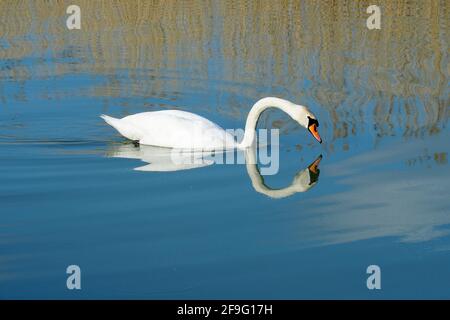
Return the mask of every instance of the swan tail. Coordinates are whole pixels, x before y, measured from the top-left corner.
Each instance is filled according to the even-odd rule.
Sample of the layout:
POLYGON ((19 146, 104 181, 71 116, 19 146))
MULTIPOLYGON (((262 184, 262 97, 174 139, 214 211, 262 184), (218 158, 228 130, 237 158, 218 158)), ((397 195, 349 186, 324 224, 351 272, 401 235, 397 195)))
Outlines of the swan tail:
POLYGON ((104 114, 100 115, 100 116, 105 122, 114 127, 117 122, 121 120, 120 119, 114 118, 104 114))
POLYGON ((142 135, 139 130, 138 130, 128 123, 122 119, 119 119, 102 114, 100 117, 108 124, 117 130, 120 134, 128 139, 135 141, 139 141, 141 139, 142 135))

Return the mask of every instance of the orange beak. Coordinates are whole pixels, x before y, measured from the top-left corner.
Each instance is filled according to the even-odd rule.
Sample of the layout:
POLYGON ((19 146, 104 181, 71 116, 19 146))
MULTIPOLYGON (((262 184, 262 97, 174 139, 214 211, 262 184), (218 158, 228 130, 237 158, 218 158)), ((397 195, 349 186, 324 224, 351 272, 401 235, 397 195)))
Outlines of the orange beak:
POLYGON ((317 174, 318 170, 318 167, 322 158, 322 155, 320 155, 308 168, 309 170, 315 174, 317 174))
POLYGON ((311 125, 310 125, 308 129, 309 129, 309 130, 316 140, 320 143, 322 143, 322 140, 319 134, 317 129, 317 125, 315 123, 311 125))

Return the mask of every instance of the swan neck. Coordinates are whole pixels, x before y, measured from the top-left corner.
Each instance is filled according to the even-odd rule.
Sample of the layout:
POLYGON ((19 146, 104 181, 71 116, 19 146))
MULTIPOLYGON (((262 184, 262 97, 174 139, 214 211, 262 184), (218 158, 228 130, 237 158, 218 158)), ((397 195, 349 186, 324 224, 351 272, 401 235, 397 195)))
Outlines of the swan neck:
POLYGON ((253 144, 255 138, 256 128, 257 123, 260 116, 267 108, 274 107, 280 109, 289 114, 291 114, 290 109, 292 103, 286 100, 278 98, 272 97, 267 97, 269 98, 264 98, 256 102, 251 109, 247 117, 244 134, 244 137, 242 141, 239 145, 239 148, 243 149, 247 148, 253 144))

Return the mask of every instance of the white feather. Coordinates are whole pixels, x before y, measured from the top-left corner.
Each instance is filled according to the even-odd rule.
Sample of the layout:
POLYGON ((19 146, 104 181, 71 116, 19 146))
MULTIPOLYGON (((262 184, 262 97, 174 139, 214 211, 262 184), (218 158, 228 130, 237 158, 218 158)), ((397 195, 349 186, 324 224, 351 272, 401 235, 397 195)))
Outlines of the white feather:
POLYGON ((176 110, 168 110, 149 112, 145 112, 127 116, 121 119, 114 118, 106 115, 100 115, 104 120, 126 138, 136 141, 143 145, 157 146, 161 147, 199 150, 222 150, 238 148, 244 149, 250 146, 254 142, 256 123, 261 113, 266 109, 270 107, 275 107, 281 109, 287 113, 302 126, 306 127, 308 117, 316 118, 306 107, 294 104, 286 100, 271 97, 267 97, 260 100, 253 106, 247 118, 244 137, 241 143, 237 143, 233 135, 216 124, 205 118, 195 114, 188 112, 176 110))

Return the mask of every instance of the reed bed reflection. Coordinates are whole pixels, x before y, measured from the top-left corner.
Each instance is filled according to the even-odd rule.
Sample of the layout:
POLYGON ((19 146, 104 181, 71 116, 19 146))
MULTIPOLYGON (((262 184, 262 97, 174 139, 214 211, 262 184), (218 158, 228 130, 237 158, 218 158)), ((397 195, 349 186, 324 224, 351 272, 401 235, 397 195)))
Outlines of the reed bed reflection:
MULTIPOLYGON (((194 108, 215 112, 236 119, 243 119, 256 97, 270 94, 283 96, 299 102, 312 101, 325 111, 330 121, 323 121, 332 133, 333 141, 355 135, 367 129, 374 130, 378 138, 399 134, 408 138, 439 133, 449 117, 448 60, 448 1, 377 1, 382 10, 382 30, 370 31, 365 26, 369 1, 93 1, 81 0, 76 2, 82 8, 82 30, 69 32, 65 25, 67 1, 0 1, 0 20, 2 33, 0 56, 0 79, 24 84, 31 79, 45 79, 72 74, 101 75, 105 80, 88 87, 81 94, 104 97, 105 101, 119 97, 145 97, 144 106, 177 107, 179 98, 214 90, 214 99, 194 108)), ((27 90, 10 95, 0 82, 0 100, 3 106, 11 99, 27 99, 27 90)), ((67 89, 47 90, 48 98, 74 94, 67 89)), ((293 130, 287 121, 271 123, 285 130, 293 130)))

